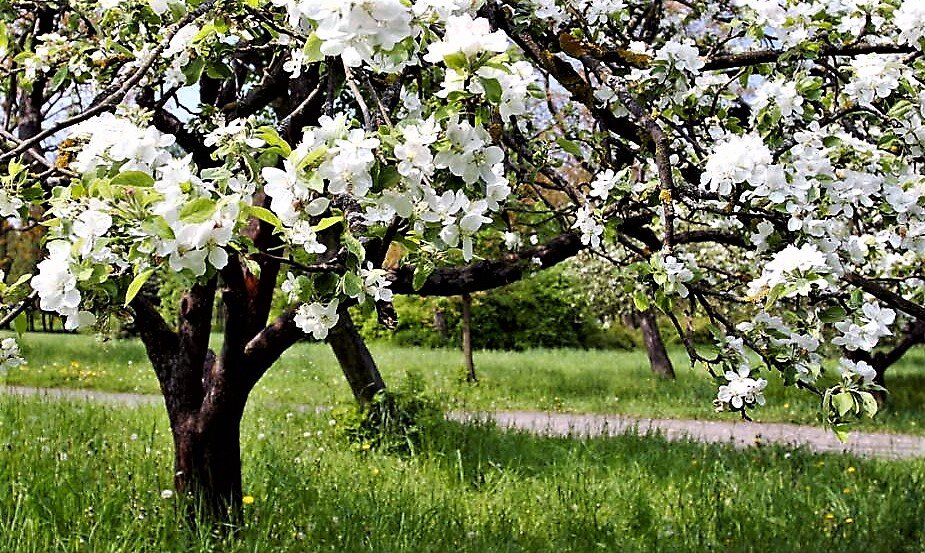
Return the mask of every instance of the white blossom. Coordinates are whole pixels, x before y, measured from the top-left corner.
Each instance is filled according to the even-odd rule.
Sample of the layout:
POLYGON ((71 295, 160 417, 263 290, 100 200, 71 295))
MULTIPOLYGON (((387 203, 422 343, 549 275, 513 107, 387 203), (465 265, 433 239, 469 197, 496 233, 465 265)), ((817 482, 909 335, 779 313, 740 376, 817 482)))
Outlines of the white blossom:
POLYGON ((314 302, 310 304, 303 304, 299 306, 294 317, 294 324, 300 329, 307 334, 311 334, 315 339, 322 340, 326 338, 330 329, 336 325, 339 319, 339 315, 337 312, 339 304, 338 300, 334 300, 325 305, 318 302, 314 302))
POLYGON ((733 409, 740 409, 757 405, 764 405, 766 401, 763 393, 768 381, 762 378, 756 379, 750 377, 751 369, 743 363, 737 371, 726 371, 724 375, 728 383, 719 387, 717 398, 720 402, 730 405, 733 409))

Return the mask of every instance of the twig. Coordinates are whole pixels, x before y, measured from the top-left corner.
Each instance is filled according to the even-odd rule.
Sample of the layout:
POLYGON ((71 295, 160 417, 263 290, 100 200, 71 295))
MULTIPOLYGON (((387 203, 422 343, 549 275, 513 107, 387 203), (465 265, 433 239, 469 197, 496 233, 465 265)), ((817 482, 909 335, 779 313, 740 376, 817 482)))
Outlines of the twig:
POLYGON ((38 296, 38 292, 34 291, 25 298, 9 313, 0 320, 0 328, 7 326, 9 324, 30 305, 31 305, 38 296))

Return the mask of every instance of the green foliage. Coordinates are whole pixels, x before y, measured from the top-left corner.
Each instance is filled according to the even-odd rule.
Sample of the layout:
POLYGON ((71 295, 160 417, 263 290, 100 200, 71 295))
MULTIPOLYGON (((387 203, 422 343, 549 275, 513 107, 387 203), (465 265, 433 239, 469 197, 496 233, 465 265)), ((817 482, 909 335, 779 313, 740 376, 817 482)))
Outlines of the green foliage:
POLYGON ((408 373, 403 384, 394 389, 389 389, 379 392, 370 404, 361 406, 356 405, 336 410, 332 413, 339 433, 359 450, 379 449, 387 452, 411 454, 421 446, 422 441, 428 430, 443 418, 443 411, 439 402, 424 390, 424 380, 419 373, 408 373))
MULTIPOLYGON (((566 348, 631 349, 639 343, 635 332, 611 327, 607 330, 595 319, 577 291, 578 284, 562 270, 550 269, 508 286, 495 290, 472 295, 472 324, 473 346, 477 349, 508 350, 519 351, 536 347, 566 348)), ((365 337, 369 339, 383 339, 399 345, 434 347, 444 346, 459 347, 461 342, 461 298, 427 298, 402 296, 394 299, 399 322, 394 332, 378 326, 374 312, 357 311, 355 318, 365 337), (442 312, 445 322, 445 333, 439 330, 435 322, 436 312, 442 312)))

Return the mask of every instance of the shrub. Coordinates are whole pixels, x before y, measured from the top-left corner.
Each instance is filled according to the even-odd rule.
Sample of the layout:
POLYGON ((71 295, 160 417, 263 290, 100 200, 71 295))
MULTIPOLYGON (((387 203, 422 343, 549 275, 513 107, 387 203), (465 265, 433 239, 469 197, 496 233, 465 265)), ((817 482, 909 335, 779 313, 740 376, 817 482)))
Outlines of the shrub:
POLYGON ((332 413, 338 433, 360 450, 376 449, 392 453, 411 454, 418 450, 427 431, 443 419, 443 411, 439 401, 425 391, 423 377, 416 373, 408 373, 403 384, 394 389, 388 389, 378 393, 370 404, 363 406, 352 406, 336 410, 332 413))

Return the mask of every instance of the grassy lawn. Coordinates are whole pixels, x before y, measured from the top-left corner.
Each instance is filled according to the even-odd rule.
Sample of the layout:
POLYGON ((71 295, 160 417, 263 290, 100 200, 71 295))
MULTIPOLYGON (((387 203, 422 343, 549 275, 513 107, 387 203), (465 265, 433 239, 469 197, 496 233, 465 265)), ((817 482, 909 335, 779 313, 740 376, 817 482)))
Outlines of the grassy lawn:
POLYGON ((368 551, 576 552, 587 551, 752 551, 756 549, 879 552, 920 551, 925 535, 925 461, 865 461, 847 456, 814 455, 773 447, 736 451, 728 448, 629 436, 604 440, 576 440, 500 432, 489 426, 460 426, 445 422, 430 429, 414 456, 353 449, 338 437, 325 415, 289 413, 279 408, 251 409, 244 418, 245 492, 256 500, 245 508, 247 527, 234 538, 218 542, 183 530, 177 498, 163 499, 160 491, 171 488, 171 443, 163 410, 153 406, 135 408, 0 397, 0 480, 5 484, 0 506, 0 550, 21 553, 88 551, 124 552, 201 551, 241 552, 368 551))
MULTIPOLYGON (((638 416, 735 420, 735 415, 715 413, 710 406, 716 392, 714 383, 703 371, 690 369, 682 350, 671 351, 679 378, 674 382, 664 382, 651 376, 644 353, 567 350, 537 350, 522 352, 479 351, 474 355, 480 383, 474 386, 464 383, 461 353, 455 351, 397 347, 386 344, 371 344, 372 351, 388 384, 400 383, 409 372, 422 376, 428 389, 442 398, 452 408, 477 410, 530 409, 561 411, 623 413, 638 416)), ((90 336, 27 334, 22 342, 29 364, 9 372, 6 381, 16 385, 79 387, 115 391, 158 393, 157 384, 140 343, 135 340, 99 342, 90 336)), ((337 406, 353 400, 329 347, 322 344, 302 343, 289 350, 256 387, 256 403, 294 403, 337 406)), ((888 372, 888 384, 892 393, 891 408, 861 426, 865 429, 925 434, 925 350, 916 349, 888 372)), ((756 420, 816 423, 816 398, 810 394, 782 386, 779 377, 769 375, 768 405, 755 412, 756 420)))

